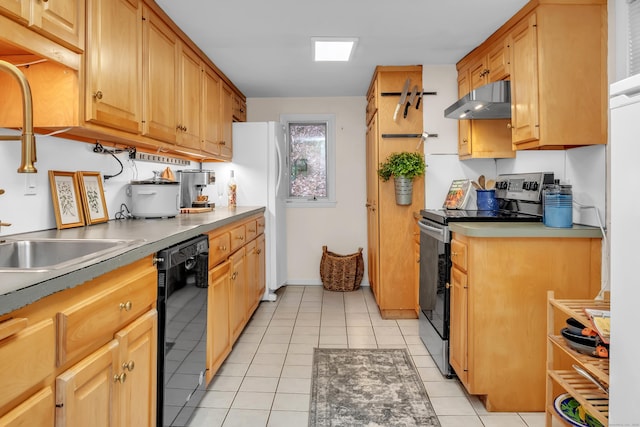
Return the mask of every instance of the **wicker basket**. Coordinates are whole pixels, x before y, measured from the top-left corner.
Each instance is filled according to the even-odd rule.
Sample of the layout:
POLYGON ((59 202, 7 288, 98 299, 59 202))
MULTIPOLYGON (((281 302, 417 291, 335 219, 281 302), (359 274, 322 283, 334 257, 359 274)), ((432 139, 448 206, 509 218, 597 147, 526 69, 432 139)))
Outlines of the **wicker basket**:
POLYGON ((324 288, 331 291, 354 291, 359 289, 364 273, 364 262, 362 254, 362 248, 359 248, 358 252, 348 255, 340 255, 327 250, 327 246, 323 246, 323 252, 320 265, 320 275, 324 288))

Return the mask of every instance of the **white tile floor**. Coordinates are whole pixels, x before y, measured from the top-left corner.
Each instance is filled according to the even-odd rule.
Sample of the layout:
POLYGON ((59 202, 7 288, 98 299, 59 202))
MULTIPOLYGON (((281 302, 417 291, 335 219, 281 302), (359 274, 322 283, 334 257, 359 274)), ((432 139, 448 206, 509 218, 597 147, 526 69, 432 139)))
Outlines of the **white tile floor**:
POLYGON ((488 413, 477 398, 467 395, 458 380, 447 380, 441 374, 418 337, 418 320, 385 320, 381 318, 370 289, 366 286, 355 292, 342 293, 325 291, 321 286, 288 286, 278 291, 278 302, 262 302, 210 386, 191 422, 190 427, 240 426, 244 427, 273 426, 295 427, 308 425, 313 347, 350 348, 388 348, 407 347, 420 374, 442 427, 544 427, 544 413, 488 413))

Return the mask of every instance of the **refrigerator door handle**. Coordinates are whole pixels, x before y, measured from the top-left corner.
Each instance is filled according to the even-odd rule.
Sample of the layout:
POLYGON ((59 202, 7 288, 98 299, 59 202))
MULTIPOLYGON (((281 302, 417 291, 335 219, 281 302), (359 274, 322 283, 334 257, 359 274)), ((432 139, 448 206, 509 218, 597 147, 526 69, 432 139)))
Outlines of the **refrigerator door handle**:
POLYGON ((282 155, 280 147, 277 141, 276 140, 275 149, 276 147, 277 161, 277 177, 276 186, 275 190, 276 198, 279 196, 281 180, 282 178, 282 169, 283 171, 282 162, 282 155))

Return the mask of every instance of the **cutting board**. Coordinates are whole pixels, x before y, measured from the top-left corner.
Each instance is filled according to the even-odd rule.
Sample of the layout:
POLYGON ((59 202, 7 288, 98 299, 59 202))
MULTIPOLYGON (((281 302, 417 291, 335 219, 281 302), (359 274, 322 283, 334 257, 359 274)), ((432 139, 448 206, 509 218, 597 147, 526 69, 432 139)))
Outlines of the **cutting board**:
POLYGON ((180 212, 189 214, 192 213, 198 213, 211 212, 213 209, 213 207, 201 207, 195 208, 191 207, 193 208, 181 208, 180 212))

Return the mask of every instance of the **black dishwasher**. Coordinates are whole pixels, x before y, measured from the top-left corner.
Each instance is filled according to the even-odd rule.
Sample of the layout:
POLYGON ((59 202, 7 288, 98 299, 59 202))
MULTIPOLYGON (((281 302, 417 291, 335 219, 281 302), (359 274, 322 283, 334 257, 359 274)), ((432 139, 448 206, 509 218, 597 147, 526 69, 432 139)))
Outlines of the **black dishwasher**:
POLYGON ((157 253, 158 281, 158 329, 157 426, 162 427, 187 425, 205 391, 207 315, 208 267, 208 237, 202 235, 169 247, 157 253))

